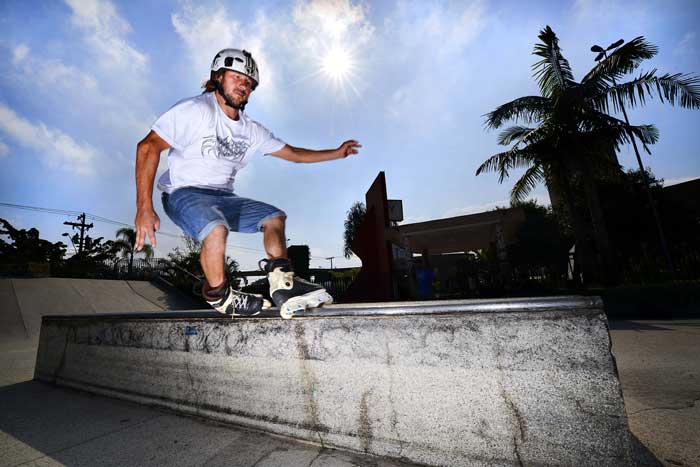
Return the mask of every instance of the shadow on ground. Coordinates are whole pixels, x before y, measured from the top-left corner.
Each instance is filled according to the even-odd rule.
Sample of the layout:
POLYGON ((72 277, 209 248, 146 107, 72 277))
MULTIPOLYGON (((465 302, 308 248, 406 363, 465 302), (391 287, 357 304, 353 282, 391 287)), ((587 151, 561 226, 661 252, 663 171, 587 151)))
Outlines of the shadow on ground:
POLYGON ((363 466, 384 467, 409 467, 413 465, 385 459, 329 449, 289 439, 235 427, 208 422, 126 402, 55 386, 37 381, 28 381, 0 388, 0 466, 30 465, 75 466, 91 465, 110 466, 136 465, 260 467, 309 465, 343 467, 363 466))

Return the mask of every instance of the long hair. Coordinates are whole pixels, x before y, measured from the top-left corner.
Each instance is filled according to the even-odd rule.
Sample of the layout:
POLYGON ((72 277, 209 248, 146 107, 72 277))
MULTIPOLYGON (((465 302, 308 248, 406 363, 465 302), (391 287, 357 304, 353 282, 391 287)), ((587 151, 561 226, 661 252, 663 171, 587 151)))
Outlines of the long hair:
POLYGON ((210 78, 202 85, 203 93, 215 92, 216 86, 215 81, 223 75, 226 69, 222 68, 218 70, 210 72, 210 78))

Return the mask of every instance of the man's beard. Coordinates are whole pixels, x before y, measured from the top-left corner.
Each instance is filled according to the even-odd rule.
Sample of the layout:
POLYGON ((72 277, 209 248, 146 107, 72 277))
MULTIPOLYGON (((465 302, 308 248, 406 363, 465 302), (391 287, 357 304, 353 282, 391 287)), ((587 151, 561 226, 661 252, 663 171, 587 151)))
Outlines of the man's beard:
POLYGON ((240 110, 244 109, 248 101, 247 98, 241 101, 237 105, 233 97, 240 98, 240 96, 233 94, 229 94, 227 95, 226 96, 226 104, 238 110, 240 110))

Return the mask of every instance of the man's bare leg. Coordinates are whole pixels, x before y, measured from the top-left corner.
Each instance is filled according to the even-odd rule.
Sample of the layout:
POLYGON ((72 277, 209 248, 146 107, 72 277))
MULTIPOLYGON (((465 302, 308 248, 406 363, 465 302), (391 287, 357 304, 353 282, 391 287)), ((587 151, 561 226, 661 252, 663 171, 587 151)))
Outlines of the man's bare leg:
POLYGON ((221 313, 234 316, 255 316, 262 310, 264 303, 262 296, 232 290, 225 274, 225 250, 228 231, 227 226, 217 225, 208 235, 203 242, 200 260, 207 281, 203 286, 202 295, 211 306, 221 313))
POLYGON ((287 258, 286 238, 285 229, 285 217, 275 217, 266 221, 262 226, 264 237, 264 247, 269 258, 270 259, 287 258))
POLYGON ((222 225, 217 225, 207 236, 203 242, 200 257, 200 262, 209 286, 214 289, 223 284, 226 278, 224 270, 225 260, 225 250, 228 233, 228 229, 222 225))

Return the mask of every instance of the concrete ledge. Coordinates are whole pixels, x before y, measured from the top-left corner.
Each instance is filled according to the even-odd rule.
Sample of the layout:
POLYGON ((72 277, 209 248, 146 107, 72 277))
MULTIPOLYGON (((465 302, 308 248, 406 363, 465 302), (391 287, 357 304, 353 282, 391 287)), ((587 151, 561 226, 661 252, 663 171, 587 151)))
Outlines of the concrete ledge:
POLYGON ((617 466, 630 464, 628 425, 602 305, 596 297, 559 297, 540 299, 492 300, 332 306, 313 316, 284 321, 274 316, 233 320, 211 317, 206 312, 140 316, 44 317, 35 376, 44 381, 317 442, 321 444, 430 465, 468 465, 617 466))

